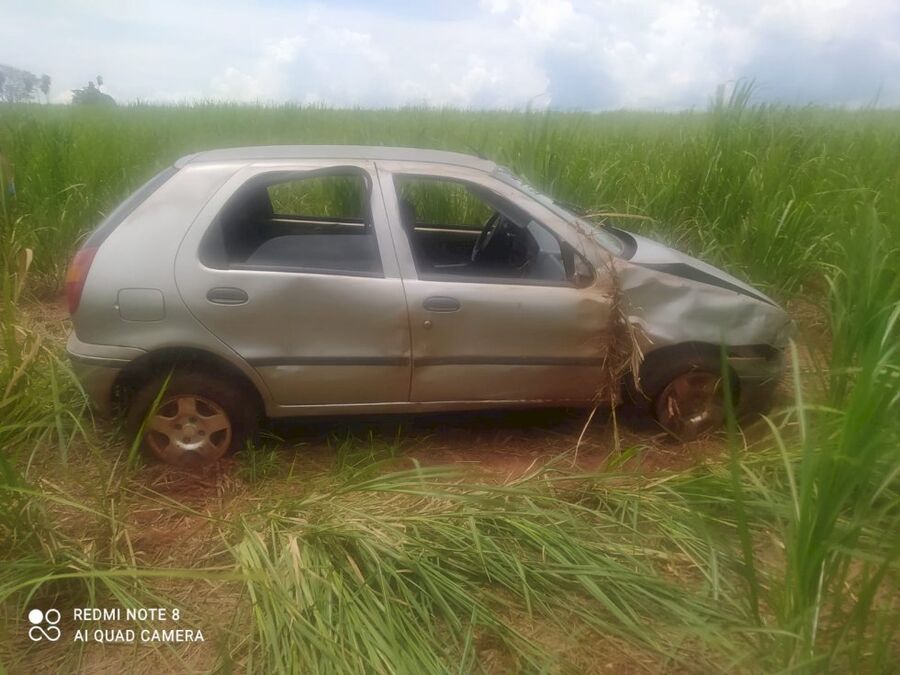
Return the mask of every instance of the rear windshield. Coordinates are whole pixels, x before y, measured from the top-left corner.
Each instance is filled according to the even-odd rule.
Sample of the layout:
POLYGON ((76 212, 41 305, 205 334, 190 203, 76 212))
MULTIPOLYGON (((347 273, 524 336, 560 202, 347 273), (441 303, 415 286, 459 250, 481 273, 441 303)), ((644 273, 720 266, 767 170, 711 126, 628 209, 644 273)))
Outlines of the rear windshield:
POLYGON ((120 224, 139 206, 151 195, 180 170, 174 166, 170 166, 157 174, 139 188, 109 214, 91 234, 84 243, 84 247, 98 247, 114 230, 120 224))

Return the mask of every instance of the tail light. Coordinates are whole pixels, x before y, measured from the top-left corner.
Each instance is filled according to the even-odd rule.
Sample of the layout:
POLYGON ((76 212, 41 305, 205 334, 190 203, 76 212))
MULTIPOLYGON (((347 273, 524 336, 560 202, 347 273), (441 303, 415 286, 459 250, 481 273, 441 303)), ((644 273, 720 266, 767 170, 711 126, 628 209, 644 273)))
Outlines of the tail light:
POLYGON ((74 315, 78 308, 87 276, 94 258, 98 250, 97 247, 86 246, 78 251, 75 255, 67 271, 65 282, 65 291, 69 314, 74 315))

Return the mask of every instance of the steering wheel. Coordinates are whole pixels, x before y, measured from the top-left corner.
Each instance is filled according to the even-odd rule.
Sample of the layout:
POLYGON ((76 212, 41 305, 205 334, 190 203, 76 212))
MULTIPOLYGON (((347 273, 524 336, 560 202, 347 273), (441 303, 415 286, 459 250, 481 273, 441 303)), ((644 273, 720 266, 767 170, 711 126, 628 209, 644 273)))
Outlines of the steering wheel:
POLYGON ((470 261, 474 262, 480 258, 489 245, 498 229, 499 231, 502 215, 498 212, 494 212, 487 220, 473 248, 470 261))

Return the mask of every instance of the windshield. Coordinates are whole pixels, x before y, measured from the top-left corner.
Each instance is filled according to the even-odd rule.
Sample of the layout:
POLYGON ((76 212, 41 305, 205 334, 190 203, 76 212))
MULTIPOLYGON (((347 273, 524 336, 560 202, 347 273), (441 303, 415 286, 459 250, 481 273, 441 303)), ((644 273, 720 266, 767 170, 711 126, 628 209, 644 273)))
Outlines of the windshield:
POLYGON ((500 167, 497 171, 497 177, 502 181, 528 195, 560 217, 568 222, 580 225, 584 232, 588 232, 598 243, 610 252, 617 256, 623 256, 625 249, 625 245, 617 236, 596 223, 591 222, 579 216, 517 177, 506 168, 500 167))

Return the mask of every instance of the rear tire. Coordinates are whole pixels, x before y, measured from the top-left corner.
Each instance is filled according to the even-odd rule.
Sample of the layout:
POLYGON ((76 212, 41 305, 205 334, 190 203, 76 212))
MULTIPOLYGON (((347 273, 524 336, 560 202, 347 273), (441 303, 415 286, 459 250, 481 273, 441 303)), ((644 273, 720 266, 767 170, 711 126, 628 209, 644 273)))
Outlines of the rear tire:
POLYGON ((186 467, 194 467, 212 464, 231 452, 241 449, 256 430, 259 413, 254 401, 240 384, 227 377, 201 370, 174 370, 155 411, 151 410, 166 380, 166 376, 156 377, 139 387, 131 398, 125 418, 126 429, 131 439, 143 432, 141 447, 145 453, 171 465, 186 467))

